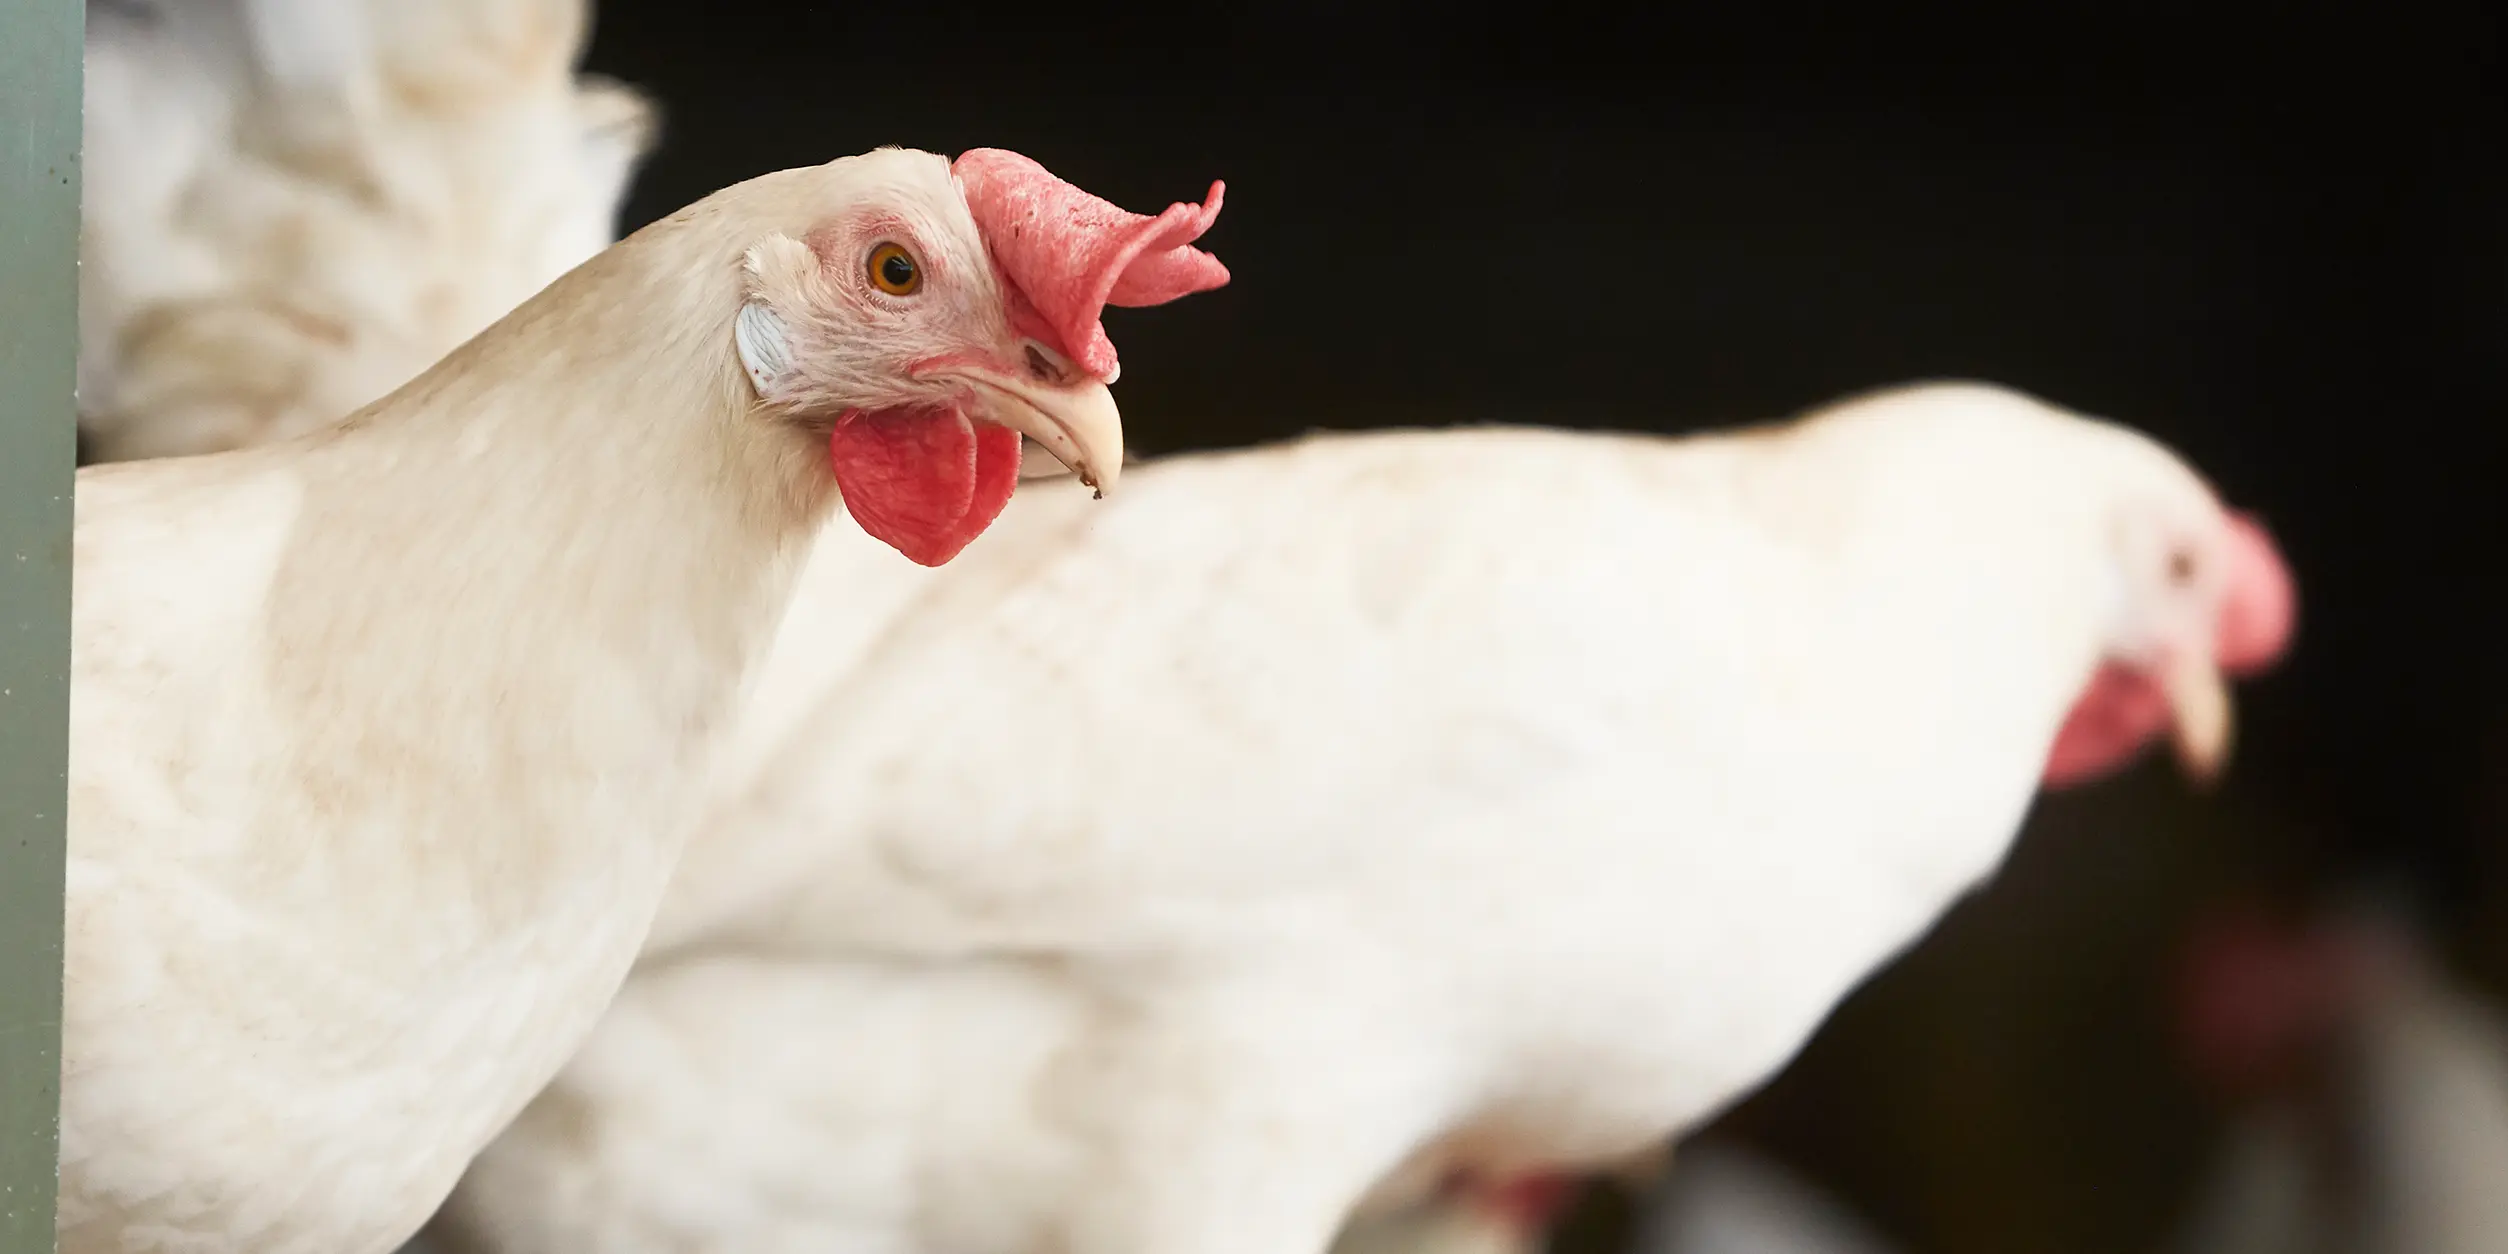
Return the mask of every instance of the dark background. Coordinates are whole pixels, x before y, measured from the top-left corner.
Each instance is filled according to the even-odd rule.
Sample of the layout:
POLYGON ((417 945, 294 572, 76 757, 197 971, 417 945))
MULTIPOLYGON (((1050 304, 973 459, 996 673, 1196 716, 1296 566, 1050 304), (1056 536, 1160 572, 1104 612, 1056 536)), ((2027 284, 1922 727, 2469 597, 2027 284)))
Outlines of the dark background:
POLYGON ((2300 645, 2284 670, 2244 695, 2241 760, 2219 797, 2198 801, 2157 768, 2044 805, 2002 882, 1846 1007, 1798 1067, 1730 1124, 1810 1171, 1919 1250, 2117 1250, 2145 1246, 2181 1202, 2212 1124, 2169 1065, 2161 988, 2171 938, 2207 895, 2247 887, 2297 894, 2375 874, 2407 889, 2477 979, 2508 973, 2507 791, 2508 691, 2491 644, 2508 636, 2501 422, 2508 417, 2508 136, 2499 19, 2477 6, 2105 9, 2094 23, 2031 5, 1982 23, 1881 6, 1859 16, 1771 4, 1704 29, 1525 5, 1455 13, 1102 14, 1061 4, 976 11, 744 0, 603 0, 589 66, 657 94, 665 131, 626 216, 630 228, 742 177, 893 143, 941 151, 1008 146, 1125 207, 1150 212, 1226 178, 1228 206, 1206 243, 1235 272, 1232 286, 1147 317, 1112 311, 1129 437, 1145 454, 1239 444, 1311 429, 1504 421, 1674 431, 1773 417, 1871 386, 1931 376, 1982 377, 2141 426, 2174 443, 2277 532, 2302 581, 2300 645))

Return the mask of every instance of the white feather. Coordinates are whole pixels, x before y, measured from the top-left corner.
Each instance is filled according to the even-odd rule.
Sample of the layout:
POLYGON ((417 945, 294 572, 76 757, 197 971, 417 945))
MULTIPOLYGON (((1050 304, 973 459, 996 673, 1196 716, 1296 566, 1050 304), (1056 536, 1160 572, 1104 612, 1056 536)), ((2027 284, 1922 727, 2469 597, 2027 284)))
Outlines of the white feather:
POLYGON ((586 19, 583 0, 161 0, 153 5, 92 5, 88 24, 80 373, 82 425, 102 461, 248 446, 322 425, 390 391, 610 241, 630 173, 652 140, 652 108, 633 91, 572 74, 586 19))

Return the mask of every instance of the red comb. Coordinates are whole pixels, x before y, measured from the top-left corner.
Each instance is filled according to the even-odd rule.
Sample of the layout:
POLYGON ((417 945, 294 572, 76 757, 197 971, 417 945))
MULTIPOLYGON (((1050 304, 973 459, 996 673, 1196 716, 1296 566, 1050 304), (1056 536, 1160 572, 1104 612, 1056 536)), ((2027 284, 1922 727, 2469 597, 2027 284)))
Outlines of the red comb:
POLYGON ((1098 320, 1105 305, 1143 308, 1225 285, 1231 276, 1215 257, 1190 245, 1212 225, 1221 207, 1225 184, 1214 181, 1204 204, 1176 203, 1154 218, 1129 212, 1057 178, 1033 160, 1007 150, 977 149, 961 154, 952 165, 966 201, 994 259, 1014 288, 1013 315, 1020 331, 1046 341, 1101 380, 1113 374, 1118 356, 1098 320))
POLYGON ((2250 674, 2275 662, 2287 648, 2295 626, 2296 592, 2293 578, 2268 533, 2252 515, 2232 511, 2230 518, 2231 556, 2231 592, 2224 609, 2217 648, 2220 664, 2232 674, 2250 674))

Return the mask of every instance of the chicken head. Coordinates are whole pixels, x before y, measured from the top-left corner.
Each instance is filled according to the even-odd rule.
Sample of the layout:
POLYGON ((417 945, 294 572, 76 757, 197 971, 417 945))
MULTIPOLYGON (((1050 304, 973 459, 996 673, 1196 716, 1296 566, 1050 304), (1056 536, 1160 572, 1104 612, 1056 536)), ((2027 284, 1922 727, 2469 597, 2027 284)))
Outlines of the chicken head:
POLYGON ((1177 204, 1155 218, 1126 212, 1055 177, 1027 158, 997 150, 973 150, 950 162, 931 154, 888 149, 860 159, 859 193, 799 236, 772 235, 750 248, 745 259, 746 301, 736 324, 735 348, 764 405, 824 436, 845 509, 863 529, 921 565, 940 565, 955 556, 1000 514, 1018 480, 1022 435, 1034 441, 1103 493, 1114 484, 1123 457, 1120 418, 1108 388, 1116 376, 1114 352, 1098 320, 1105 304, 1154 305, 1225 284, 1229 275, 1216 259, 1192 246, 1220 210, 1222 184, 1214 183, 1204 205, 1177 204))
POLYGON ((2288 648, 2295 615, 2295 582, 2268 533, 2254 517, 2222 509, 2207 497, 2198 505, 2182 497, 2120 521, 2119 538, 2123 592, 2119 633, 2108 658, 2068 715, 2050 754, 2043 781, 2057 787, 2093 780, 2121 768, 2164 731, 2171 732, 2181 763, 2199 782, 2211 779, 2225 760, 2230 737, 2230 704, 2224 677, 2254 674, 2274 665, 2288 648))

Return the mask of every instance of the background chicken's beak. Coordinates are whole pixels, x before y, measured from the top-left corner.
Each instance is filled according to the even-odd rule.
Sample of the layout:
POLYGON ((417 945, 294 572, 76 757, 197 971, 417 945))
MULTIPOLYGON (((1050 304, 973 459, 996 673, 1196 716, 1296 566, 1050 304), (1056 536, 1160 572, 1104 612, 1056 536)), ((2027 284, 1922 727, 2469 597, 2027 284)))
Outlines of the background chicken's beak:
POLYGON ((2197 783, 2207 785, 2216 780, 2227 759, 2232 735, 2232 704, 2226 681, 2212 660, 2195 651, 2186 651, 2180 660, 2169 665, 2162 678, 2164 692, 2174 716, 2174 742, 2180 764, 2197 783))
POLYGON ((976 385, 974 416, 1018 431, 1075 472, 1102 497, 1114 487, 1123 463, 1123 435, 1118 408, 1105 384, 1092 378, 1073 384, 1049 384, 985 373, 965 376, 976 385))

